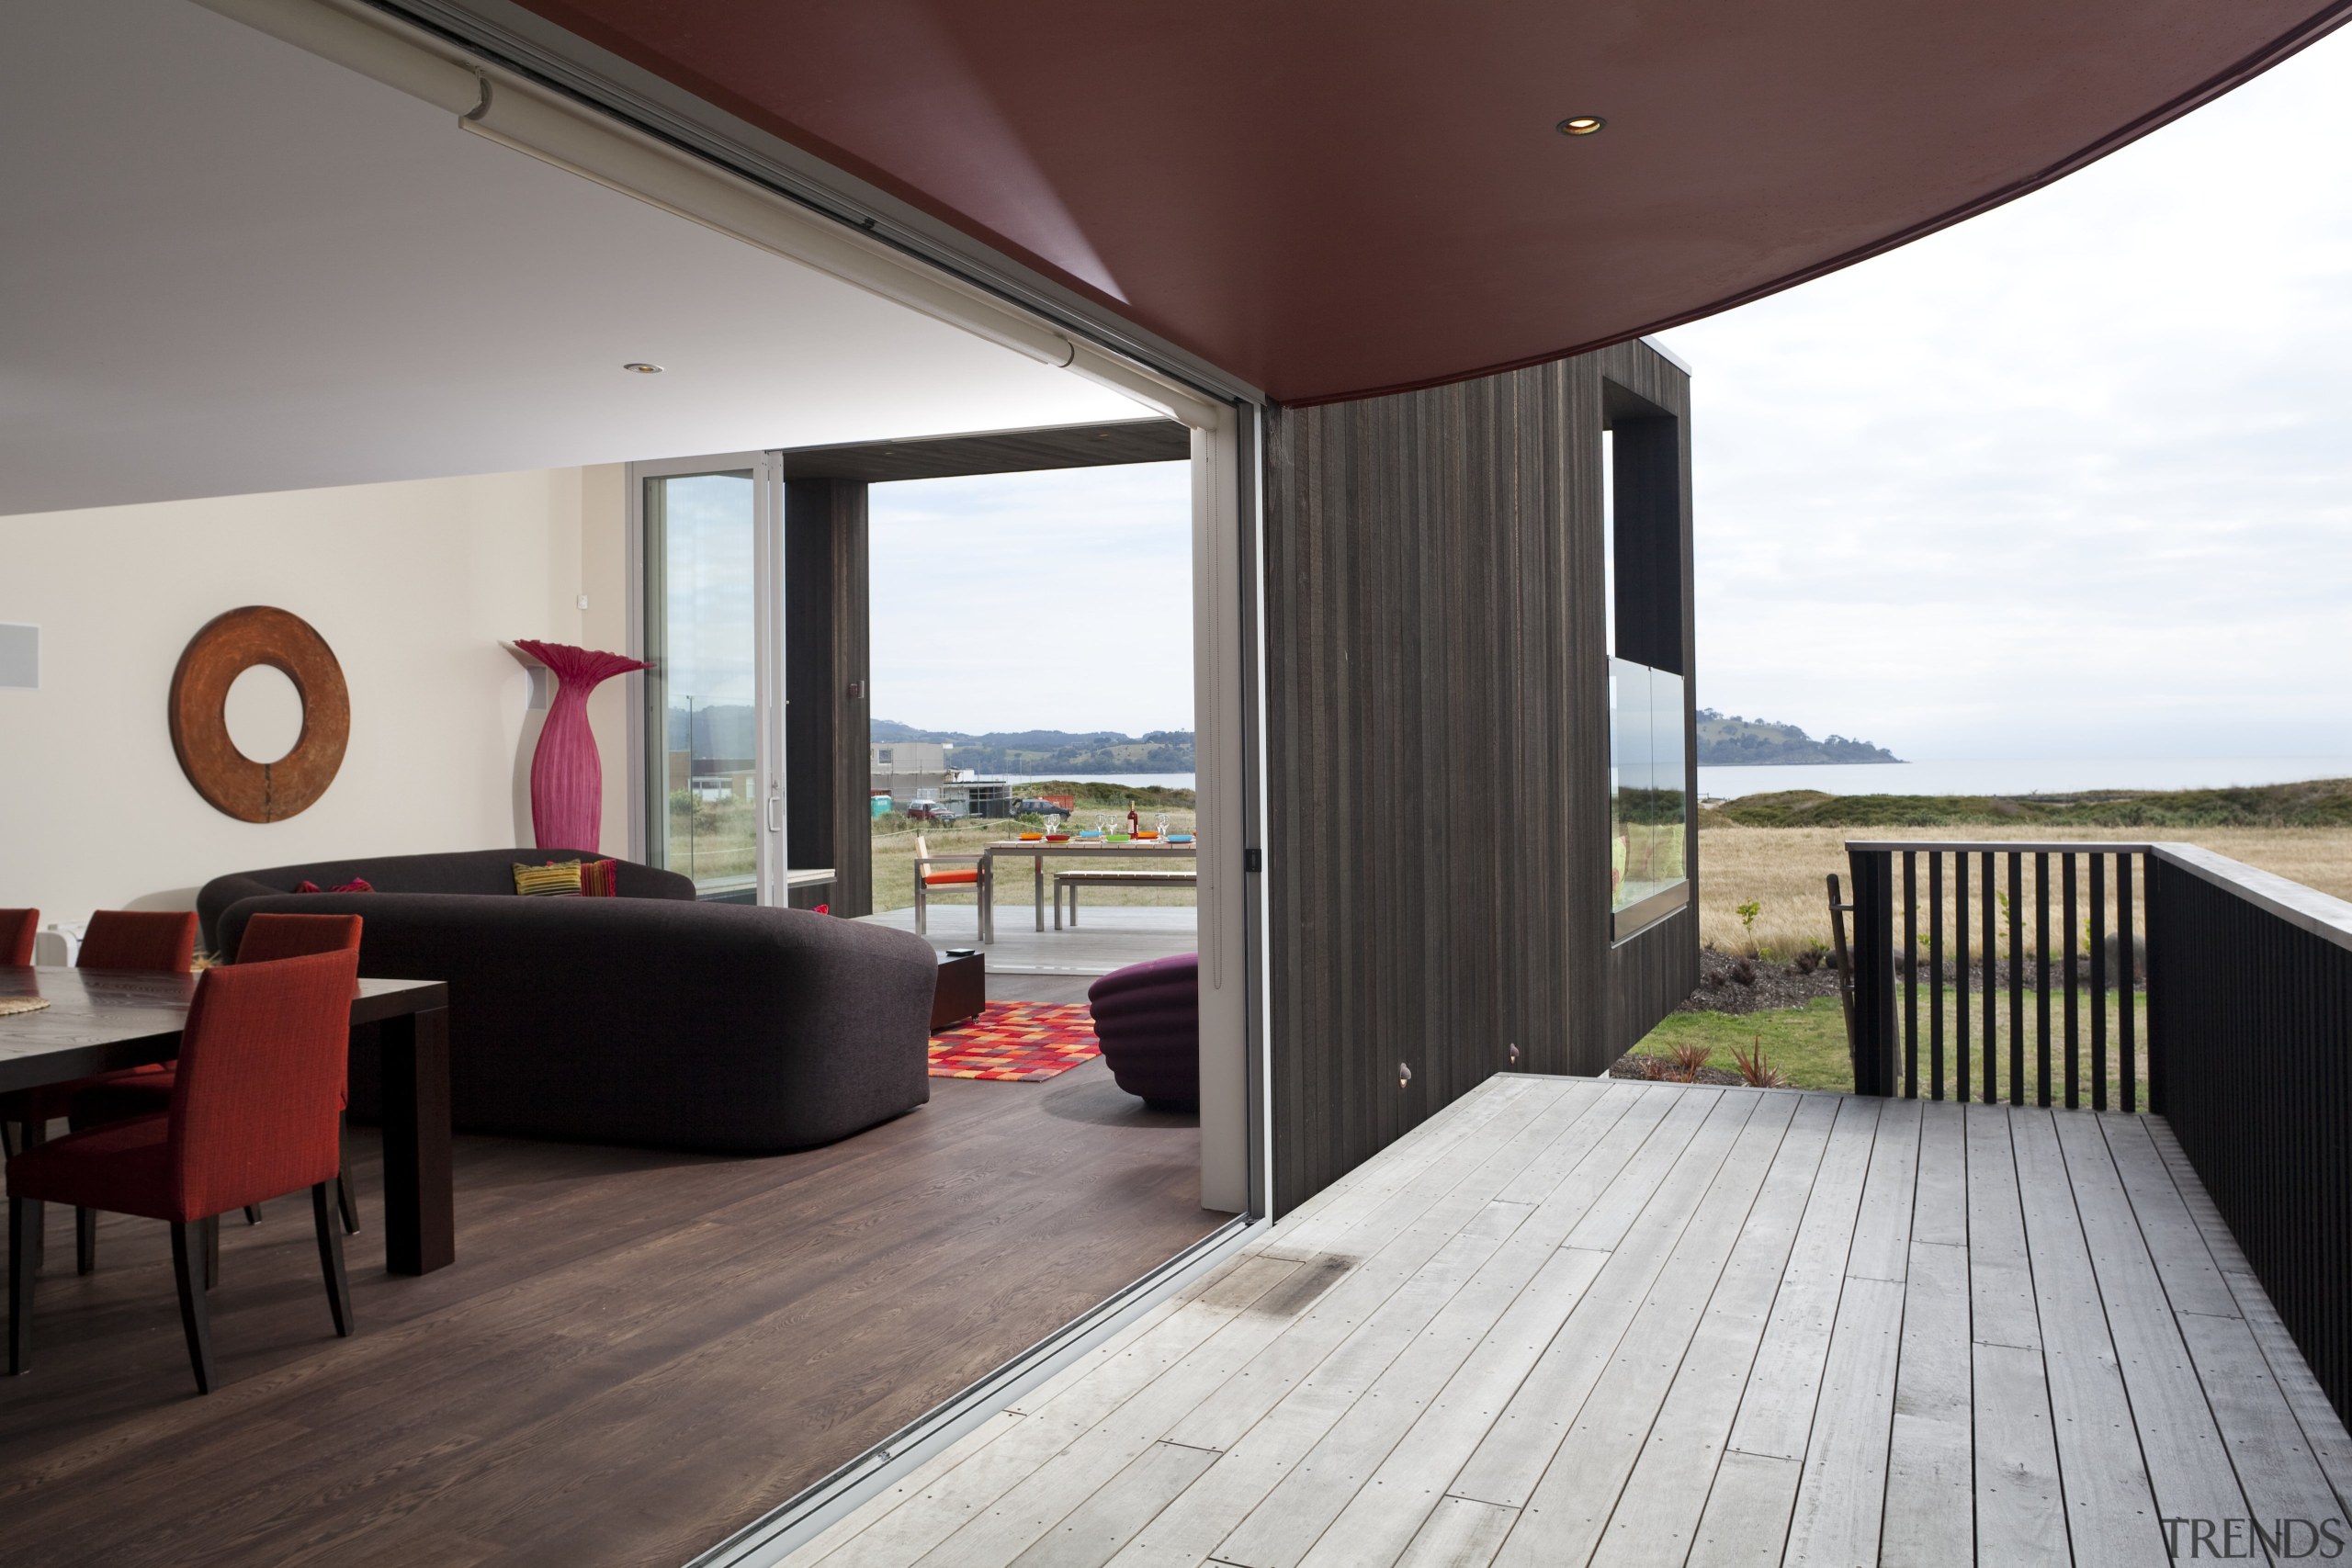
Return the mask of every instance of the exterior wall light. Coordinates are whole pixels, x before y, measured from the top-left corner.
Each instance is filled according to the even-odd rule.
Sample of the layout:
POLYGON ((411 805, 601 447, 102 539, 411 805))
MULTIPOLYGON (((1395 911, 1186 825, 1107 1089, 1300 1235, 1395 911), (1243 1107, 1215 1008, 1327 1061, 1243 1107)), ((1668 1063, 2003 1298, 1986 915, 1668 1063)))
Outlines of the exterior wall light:
POLYGON ((1589 116, 1578 116, 1566 118, 1559 122, 1556 128, 1561 134, 1571 137, 1581 137, 1595 134, 1604 128, 1606 120, 1600 117, 1589 116))
POLYGON ((624 365, 623 368, 627 371, 642 375, 656 375, 663 372, 664 367, 659 365, 647 362, 630 362, 624 365))

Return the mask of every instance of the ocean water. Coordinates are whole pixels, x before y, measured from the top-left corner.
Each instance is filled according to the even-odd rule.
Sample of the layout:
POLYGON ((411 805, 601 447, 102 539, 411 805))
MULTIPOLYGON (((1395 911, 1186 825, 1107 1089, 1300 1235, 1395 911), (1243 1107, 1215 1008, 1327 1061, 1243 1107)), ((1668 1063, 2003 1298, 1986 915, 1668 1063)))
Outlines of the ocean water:
MULTIPOLYGON (((2175 789, 2263 784, 2352 776, 2352 755, 2290 758, 2236 758, 1945 760, 1887 764, 1702 767, 1698 770, 1700 795, 1715 799, 1792 790, 1816 790, 1838 795, 2007 795, 2109 789, 2175 789)), ((1134 786, 1196 787, 1193 773, 1105 773, 1014 776, 1016 786, 1050 776, 1134 786)))
POLYGON ((1132 787, 1159 787, 1191 789, 1195 787, 1195 774, 1192 772, 1158 773, 1106 773, 1081 772, 1043 775, 1007 775, 1014 786, 1054 779, 1083 783, 1103 783, 1132 787))
POLYGON ((1698 790, 1703 798, 1728 799, 1748 795, 1812 789, 1837 795, 2007 795, 2108 789, 2145 790, 2255 785, 2352 776, 2352 756, 2285 758, 2042 759, 1928 761, 1891 764, 1699 767, 1698 790))

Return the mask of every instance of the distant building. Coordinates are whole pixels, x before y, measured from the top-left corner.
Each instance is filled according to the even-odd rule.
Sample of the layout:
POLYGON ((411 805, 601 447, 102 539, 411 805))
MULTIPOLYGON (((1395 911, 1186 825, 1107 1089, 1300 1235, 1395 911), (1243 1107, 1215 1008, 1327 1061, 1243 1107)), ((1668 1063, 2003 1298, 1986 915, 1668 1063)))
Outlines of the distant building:
POLYGON ((870 745, 870 795, 888 795, 899 807, 917 798, 941 798, 938 792, 949 780, 951 772, 945 757, 950 746, 942 743, 900 741, 870 745))
POLYGON ((957 770, 940 789, 940 799, 971 817, 988 818, 1004 818, 1012 816, 1012 794, 1009 781, 1002 777, 981 777, 967 770, 957 770))
POLYGON ((899 741, 870 744, 870 800, 888 796, 898 810, 917 800, 937 800, 969 816, 996 818, 1011 817, 1012 795, 1009 782, 1001 777, 982 777, 970 769, 952 768, 947 758, 953 743, 899 741))

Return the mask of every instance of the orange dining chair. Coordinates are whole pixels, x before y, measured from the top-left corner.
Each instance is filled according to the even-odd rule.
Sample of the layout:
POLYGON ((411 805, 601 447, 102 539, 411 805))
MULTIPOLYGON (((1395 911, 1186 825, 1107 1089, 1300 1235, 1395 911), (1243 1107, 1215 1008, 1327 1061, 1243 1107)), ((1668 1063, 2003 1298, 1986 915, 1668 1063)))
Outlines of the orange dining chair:
POLYGON ((184 1031, 168 1111, 77 1131, 7 1161, 10 1245, 9 1360, 12 1375, 28 1369, 42 1204, 56 1202, 159 1220, 169 1225, 182 1325, 199 1393, 215 1385, 206 1281, 198 1279, 198 1249, 217 1246, 217 1219, 224 1213, 309 1187, 324 1281, 337 1334, 350 1335, 352 1319, 340 1230, 329 1213, 328 1184, 338 1180, 338 1127, 345 1081, 350 1000, 359 964, 356 949, 213 969, 200 976, 184 1031))
POLYGON ((985 857, 975 855, 933 856, 928 850, 926 837, 919 833, 915 840, 914 886, 915 929, 918 934, 927 934, 927 905, 932 891, 971 886, 978 894, 980 931, 987 931, 990 886, 981 868, 985 857), (968 869, 932 870, 936 866, 957 866, 968 869))

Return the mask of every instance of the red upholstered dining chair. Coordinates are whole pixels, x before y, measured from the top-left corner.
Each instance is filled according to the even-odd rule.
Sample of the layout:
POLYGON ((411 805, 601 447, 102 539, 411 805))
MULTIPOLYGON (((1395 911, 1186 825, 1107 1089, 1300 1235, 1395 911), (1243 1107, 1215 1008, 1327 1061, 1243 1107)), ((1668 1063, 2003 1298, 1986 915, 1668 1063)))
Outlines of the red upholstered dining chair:
POLYGON ((40 910, 32 908, 0 909, 0 965, 21 967, 32 965, 40 910))
POLYGON ((241 964, 360 948, 364 919, 353 914, 323 915, 262 913, 251 917, 240 938, 234 963, 241 964))
POLYGON ((208 1300, 196 1252, 208 1244, 204 1224, 227 1212, 308 1187, 335 1331, 347 1337, 353 1325, 339 1230, 330 1216, 328 1186, 338 1179, 337 1127, 345 1084, 347 1022, 359 955, 348 950, 211 970, 200 976, 183 1036, 169 1111, 81 1130, 7 1161, 11 1262, 9 1354, 11 1374, 28 1369, 36 1270, 35 1246, 45 1201, 160 1220, 170 1226, 182 1324, 199 1393, 214 1386, 208 1300))
MULTIPOLYGON (((32 964, 40 911, 33 908, 0 909, 0 962, 16 968, 32 964)), ((40 1108, 42 1101, 37 1091, 22 1091, 0 1096, 0 1148, 12 1153, 17 1145, 15 1129, 19 1122, 28 1121, 40 1108)))
MULTIPOLYGON (((235 963, 242 964, 334 952, 358 951, 363 929, 363 918, 354 915, 261 914, 253 916, 241 935, 235 963)), ((79 1080, 68 1113, 76 1129, 168 1110, 175 1082, 175 1064, 165 1064, 79 1080)), ((338 1199, 341 1217, 346 1233, 356 1234, 360 1226, 346 1156, 338 1163, 338 1199)), ((88 1215, 77 1213, 77 1262, 80 1273, 89 1273, 95 1267, 95 1232, 88 1215)), ((259 1223, 258 1204, 245 1210, 249 1223, 259 1223)))
MULTIPOLYGON (((198 918, 193 911, 131 911, 100 910, 92 914, 75 965, 81 968, 186 973, 192 964, 198 918)), ((67 1083, 45 1085, 0 1096, 0 1125, 16 1125, 15 1142, 6 1145, 10 1150, 38 1146, 44 1140, 49 1122, 69 1114, 74 1095, 96 1079, 84 1079, 67 1083)), ((151 1066, 130 1070, 142 1075, 163 1070, 151 1066)))
POLYGON ((93 913, 83 938, 75 966, 83 968, 186 973, 190 968, 198 931, 198 917, 194 911, 139 911, 102 910, 93 913))
POLYGON ((981 869, 984 858, 979 855, 934 856, 929 852, 924 835, 917 834, 915 840, 914 882, 915 931, 919 934, 926 934, 928 897, 933 891, 967 886, 975 888, 979 901, 981 931, 988 930, 987 908, 991 888, 981 869), (960 869, 933 869, 952 866, 960 869))

